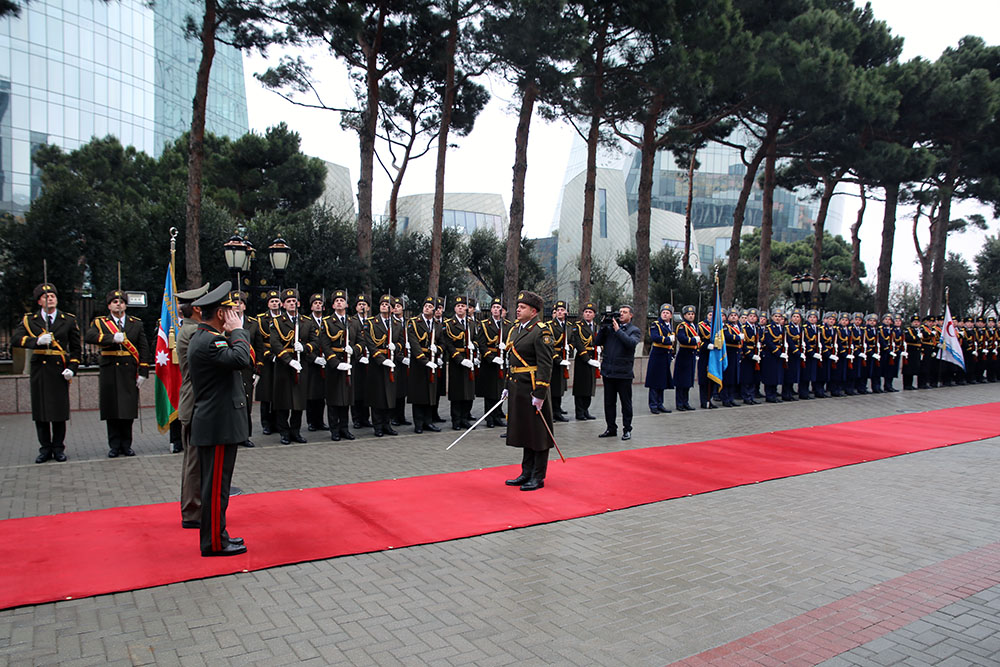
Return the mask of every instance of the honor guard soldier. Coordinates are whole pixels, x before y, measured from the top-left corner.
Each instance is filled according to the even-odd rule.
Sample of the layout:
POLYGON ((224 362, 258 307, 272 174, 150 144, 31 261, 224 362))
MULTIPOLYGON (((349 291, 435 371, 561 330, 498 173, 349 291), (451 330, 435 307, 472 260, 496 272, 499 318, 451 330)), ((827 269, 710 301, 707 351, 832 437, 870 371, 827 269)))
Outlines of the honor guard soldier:
POLYGON ((705 319, 698 323, 697 329, 699 338, 698 359, 698 377, 700 405, 701 409, 716 409, 712 401, 715 384, 708 379, 708 367, 710 352, 715 346, 712 337, 712 320, 714 316, 713 310, 708 310, 705 319))
POLYGON ((12 346, 32 350, 30 369, 30 387, 32 414, 40 447, 35 463, 43 463, 53 458, 58 462, 66 462, 65 445, 66 422, 70 414, 69 385, 78 367, 81 348, 81 335, 75 315, 58 310, 58 292, 52 283, 42 283, 34 288, 33 297, 40 311, 26 313, 12 333, 12 346))
POLYGON ((368 403, 366 383, 370 363, 365 339, 368 327, 367 322, 370 316, 368 299, 363 293, 357 296, 355 307, 355 312, 349 320, 349 337, 351 344, 352 382, 353 390, 352 422, 355 429, 371 427, 370 414, 370 407, 368 403))
POLYGON ((903 349, 900 354, 903 386, 903 390, 914 390, 919 388, 920 376, 921 339, 922 335, 919 315, 914 313, 911 318, 909 326, 905 329, 903 337, 903 349), (914 376, 918 377, 918 385, 914 386, 914 376))
POLYGON ((740 362, 740 393, 744 405, 753 405, 757 403, 755 395, 760 368, 760 341, 758 321, 758 312, 756 308, 741 310, 741 319, 745 313, 745 320, 741 325, 741 329, 744 335, 744 343, 743 352, 740 362))
POLYGON ((460 430, 471 427, 469 416, 475 396, 475 360, 476 350, 474 341, 476 336, 474 321, 467 316, 467 299, 463 295, 455 298, 454 309, 455 317, 444 321, 444 343, 449 365, 449 377, 448 396, 451 406, 451 418, 453 430, 460 430))
POLYGON ((831 372, 833 363, 831 356, 837 356, 835 351, 836 339, 836 314, 832 312, 825 312, 823 316, 822 322, 817 325, 817 341, 820 357, 816 362, 816 373, 813 385, 813 393, 816 398, 825 398, 833 395, 834 383, 831 372))
POLYGON ((199 455, 196 447, 191 444, 191 422, 194 410, 194 392, 191 382, 188 355, 189 344, 201 321, 201 308, 193 306, 193 302, 206 295, 209 290, 209 282, 199 288, 175 293, 182 321, 180 329, 176 336, 176 353, 181 379, 177 420, 181 425, 181 440, 183 453, 180 498, 180 508, 183 528, 195 529, 200 527, 201 513, 201 479, 199 455))
POLYGON ((426 429, 438 433, 441 429, 433 423, 433 411, 437 398, 438 368, 443 363, 443 327, 434 319, 435 299, 429 296, 423 302, 420 315, 408 320, 405 333, 411 354, 407 399, 412 405, 414 433, 421 433, 426 429))
POLYGON ((269 336, 271 352, 274 358, 274 391, 272 402, 281 444, 300 443, 308 442, 301 434, 302 416, 306 402, 307 381, 303 376, 304 367, 315 359, 322 359, 321 366, 327 362, 313 351, 313 339, 315 332, 311 324, 311 318, 298 312, 299 293, 297 289, 287 288, 281 291, 283 314, 272 320, 269 336))
POLYGON ((850 334, 851 358, 853 362, 853 372, 849 373, 849 380, 853 383, 855 394, 867 394, 868 360, 865 345, 865 335, 864 314, 856 311, 852 316, 852 322, 849 329, 850 334))
POLYGON ((865 324, 863 336, 865 359, 867 363, 865 382, 870 381, 870 392, 874 394, 882 393, 881 384, 881 356, 878 343, 878 317, 873 313, 868 313, 865 318, 865 324))
POLYGON ((783 381, 785 366, 789 364, 789 357, 785 340, 785 329, 783 325, 784 313, 780 308, 774 308, 771 314, 771 320, 763 329, 761 340, 761 347, 763 352, 761 364, 761 376, 765 391, 765 400, 769 403, 780 403, 782 399, 777 396, 778 387, 783 381))
POLYGON ((675 334, 673 330, 673 310, 671 304, 665 303, 659 307, 659 318, 651 323, 649 329, 649 336, 651 343, 644 386, 648 389, 648 406, 651 414, 668 413, 672 411, 664 406, 663 395, 665 390, 674 388, 671 366, 674 355, 675 334))
POLYGON ((113 290, 107 294, 106 303, 110 314, 94 318, 86 333, 85 342, 101 347, 100 358, 99 395, 100 417, 106 424, 109 450, 108 457, 133 456, 132 437, 133 421, 138 417, 139 387, 147 379, 149 372, 150 348, 140 319, 126 315, 127 303, 125 293, 119 290, 113 290))
POLYGON ((802 311, 794 307, 789 316, 789 321, 784 324, 785 334, 786 352, 788 356, 787 363, 784 367, 782 390, 782 399, 786 401, 794 401, 799 399, 796 393, 796 386, 800 381, 801 370, 805 360, 802 347, 802 311))
POLYGON ((256 447, 250 438, 252 434, 252 412, 253 402, 252 398, 255 385, 259 382, 259 368, 265 344, 261 335, 259 325, 256 319, 245 314, 248 295, 247 291, 233 290, 230 294, 230 300, 233 304, 232 310, 240 316, 240 327, 246 331, 249 339, 252 365, 241 371, 246 397, 248 428, 248 438, 242 445, 249 448, 256 447))
POLYGON ((997 381, 998 377, 998 369, 1000 353, 1000 329, 997 328, 997 319, 994 315, 987 318, 986 336, 987 342, 987 365, 985 377, 986 381, 992 383, 997 381))
POLYGON ((324 369, 324 401, 327 407, 327 417, 331 441, 354 440, 355 436, 349 431, 349 409, 353 402, 352 367, 350 350, 353 344, 351 340, 347 312, 347 292, 339 288, 331 293, 331 305, 334 312, 323 319, 319 329, 317 341, 320 351, 327 363, 324 369))
POLYGON ((565 301, 557 301, 553 309, 553 318, 548 324, 552 335, 553 349, 553 371, 550 390, 551 396, 553 417, 555 421, 568 422, 567 413, 562 407, 562 398, 566 391, 568 382, 569 369, 571 365, 569 339, 568 335, 569 325, 567 318, 567 305, 565 301))
POLYGON ((989 355, 988 350, 989 342, 989 338, 987 330, 987 322, 985 317, 981 316, 976 318, 975 327, 978 351, 977 364, 975 382, 982 383, 986 382, 986 372, 988 367, 989 355))
POLYGON ((402 351, 399 360, 402 365, 399 370, 400 380, 397 384, 396 402, 391 421, 392 426, 407 426, 412 424, 405 416, 405 407, 407 403, 409 368, 411 362, 409 341, 405 333, 404 303, 400 297, 393 297, 392 304, 392 316, 394 322, 404 333, 401 339, 401 347, 402 351))
POLYGON ((194 398, 194 407, 191 426, 191 444, 198 449, 201 483, 200 549, 203 557, 230 556, 245 553, 247 549, 242 538, 230 537, 227 530, 226 515, 238 446, 248 439, 244 386, 240 372, 252 365, 248 332, 240 327, 241 317, 231 309, 235 305, 230 299, 231 282, 227 281, 192 304, 201 309, 201 321, 187 348, 188 363, 194 398))
POLYGON ((892 314, 887 313, 882 316, 882 321, 878 328, 878 342, 881 372, 882 390, 888 393, 898 392, 893 386, 893 382, 898 373, 898 356, 894 318, 892 314))
MULTIPOLYGON (((315 365, 305 367, 306 395, 306 403, 305 416, 308 431, 312 432, 325 430, 329 427, 323 423, 325 399, 325 379, 326 373, 325 366, 320 366, 315 365)), ((323 324, 325 300, 323 293, 315 293, 310 296, 310 312, 308 318, 309 324, 316 331, 312 340, 317 340, 320 330, 323 324)))
POLYGON ((696 314, 696 308, 690 304, 682 308, 682 319, 676 331, 677 351, 673 379, 675 386, 675 408, 679 411, 690 411, 695 409, 690 405, 689 393, 694 384, 696 364, 696 354, 699 343, 699 336, 694 322, 696 314))
MULTIPOLYGON (((479 322, 477 345, 481 355, 481 365, 477 380, 477 393, 484 398, 484 412, 494 406, 500 399, 504 386, 504 359, 505 339, 510 327, 510 322, 502 318, 502 306, 499 298, 492 298, 489 315, 479 322)), ((501 405, 486 417, 486 427, 506 426, 501 405)))
POLYGON ((855 357, 851 343, 850 313, 842 312, 837 315, 835 351, 836 360, 831 357, 831 374, 839 389, 838 395, 852 396, 857 394, 853 378, 855 362, 855 357))
POLYGON ((802 361, 800 365, 800 372, 798 386, 798 399, 811 400, 810 387, 816 385, 817 367, 822 360, 819 344, 819 330, 818 325, 819 313, 815 310, 808 310, 805 315, 806 321, 801 325, 802 337, 801 345, 802 361))
POLYGON ((735 399, 739 395, 740 385, 740 363, 743 353, 744 336, 739 324, 739 310, 735 307, 726 311, 725 316, 727 320, 722 329, 727 365, 723 372, 723 385, 721 395, 723 407, 736 407, 735 399))
POLYGON ((549 451, 554 444, 550 432, 553 427, 549 388, 549 380, 553 369, 552 336, 547 325, 538 320, 543 307, 541 296, 524 290, 517 295, 516 323, 510 329, 506 343, 508 359, 507 389, 509 397, 509 415, 506 445, 523 449, 520 475, 505 482, 508 486, 519 486, 522 491, 534 491, 544 487, 549 451))
POLYGON ((275 415, 272 405, 275 359, 270 350, 270 332, 272 320, 282 315, 280 292, 271 288, 265 294, 267 301, 267 311, 257 315, 257 325, 259 336, 262 342, 263 354, 258 355, 258 372, 259 378, 255 390, 256 400, 260 402, 260 420, 263 435, 270 435, 276 427, 275 415))
POLYGON ((366 401, 371 410, 374 434, 377 438, 386 435, 395 436, 399 433, 394 430, 390 422, 396 403, 396 384, 401 381, 397 368, 402 365, 396 363, 402 356, 404 330, 392 320, 392 298, 385 294, 379 301, 379 314, 367 320, 364 339, 368 357, 370 361, 366 381, 366 401))
POLYGON ((571 327, 571 344, 575 349, 574 364, 574 380, 572 393, 574 397, 575 416, 577 420, 593 420, 597 419, 588 411, 596 391, 597 380, 600 376, 600 351, 596 346, 597 325, 595 321, 596 305, 588 302, 583 305, 582 318, 571 327))
MULTIPOLYGON (((439 404, 442 397, 446 396, 447 384, 447 373, 448 367, 447 358, 442 356, 440 352, 438 354, 439 359, 436 362, 438 367, 435 384, 437 385, 437 395, 434 403, 432 423, 444 423, 446 420, 439 415, 439 404)), ((444 315, 445 299, 441 297, 436 297, 435 304, 434 319, 441 328, 442 334, 444 325, 444 315)), ((438 345, 443 347, 443 337, 442 342, 438 345)))

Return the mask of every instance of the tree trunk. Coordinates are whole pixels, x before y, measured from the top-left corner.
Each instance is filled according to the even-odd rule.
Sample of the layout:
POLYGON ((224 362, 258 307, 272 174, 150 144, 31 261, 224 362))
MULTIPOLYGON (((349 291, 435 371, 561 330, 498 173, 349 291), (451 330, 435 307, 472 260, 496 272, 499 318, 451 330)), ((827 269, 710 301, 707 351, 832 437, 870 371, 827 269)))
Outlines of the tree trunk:
POLYGON ((456 18, 451 25, 446 45, 446 74, 444 95, 442 101, 440 126, 438 142, 432 222, 428 295, 438 296, 440 278, 445 177, 446 158, 451 118, 456 95, 455 76, 455 58, 458 34, 458 23, 456 18))
POLYGON ((852 290, 856 291, 860 291, 860 272, 861 268, 860 253, 860 242, 859 233, 867 204, 866 187, 863 183, 859 184, 861 204, 857 214, 856 221, 851 227, 852 258, 851 263, 851 273, 849 284, 852 290))
POLYGON ((825 222, 828 215, 828 209, 836 188, 840 180, 840 176, 823 176, 824 184, 824 190, 820 200, 820 204, 814 228, 814 239, 811 271, 814 281, 810 297, 813 303, 819 303, 819 283, 818 279, 822 274, 822 252, 824 236, 825 222))
POLYGON ((929 308, 944 310, 944 271, 946 256, 946 242, 950 218, 950 208, 958 172, 958 167, 961 154, 961 145, 956 143, 953 147, 946 177, 944 182, 939 189, 940 206, 936 220, 932 226, 931 243, 929 251, 932 262, 930 301, 929 308))
POLYGON ((881 252, 878 270, 875 306, 876 313, 883 314, 888 312, 888 307, 893 247, 896 227, 896 214, 900 183, 894 182, 885 184, 885 198, 881 252))
POLYGON ((202 275, 200 259, 200 219, 202 207, 202 188, 204 153, 204 141, 207 97, 211 68, 215 53, 216 9, 216 0, 205 0, 205 11, 200 35, 202 51, 200 64, 197 73, 189 143, 187 200, 186 206, 185 260, 187 284, 189 288, 196 288, 202 284, 202 275))
POLYGON ((685 236, 683 253, 682 258, 682 271, 687 272, 690 268, 690 252, 692 224, 693 184, 693 176, 695 168, 697 150, 693 150, 691 155, 688 172, 688 194, 685 218, 685 236))
POLYGON ((395 177, 392 181, 391 191, 388 206, 389 225, 390 235, 394 237, 397 233, 398 219, 398 198, 401 187, 401 184, 406 172, 414 144, 416 140, 417 124, 415 118, 411 118, 409 140, 395 177))
MULTIPOLYGON (((773 200, 776 183, 776 175, 777 143, 773 140, 767 143, 762 200, 762 217, 758 285, 758 307, 766 312, 770 306, 771 245, 773 230, 773 200)), ((729 308, 730 300, 723 303, 729 308)))
MULTIPOLYGON (((913 220, 912 232, 912 236, 916 253, 921 267, 921 275, 920 282, 921 288, 919 302, 919 314, 924 315, 929 314, 930 292, 931 263, 929 253, 924 251, 921 247, 918 236, 918 226, 922 211, 923 204, 918 204, 913 220)), ((932 207, 930 217, 932 225, 936 212, 936 207, 932 207)))
POLYGON ((765 136, 765 140, 755 153, 744 177, 741 191, 734 212, 733 228, 728 256, 726 279, 722 297, 723 303, 732 303, 734 298, 740 252, 740 244, 742 233, 742 226, 745 216, 745 212, 759 167, 765 156, 768 140, 765 136))
POLYGON ((360 172, 358 184, 358 250, 365 272, 363 286, 363 292, 370 295, 372 287, 372 191, 374 171, 374 150, 376 134, 378 102, 379 98, 377 66, 374 49, 369 53, 368 68, 366 75, 368 96, 365 109, 362 113, 362 121, 359 136, 360 164, 360 172))
POLYGON ((636 231, 636 262, 633 299, 634 323, 641 331, 646 331, 646 325, 648 306, 648 293, 650 274, 650 230, 652 186, 656 152, 657 126, 663 109, 664 97, 661 93, 651 99, 643 126, 640 175, 638 189, 637 226, 636 231))
POLYGON ((504 288, 503 301, 510 310, 516 305, 519 277, 519 253, 524 214, 524 193, 527 164, 527 150, 530 126, 533 109, 538 93, 537 82, 530 82, 524 87, 515 142, 515 160, 513 168, 513 180, 505 263, 504 288))
POLYGON ((591 298, 592 246, 596 189, 596 164, 600 133, 600 126, 603 114, 603 61, 606 42, 606 26, 597 33, 594 45, 594 105, 587 140, 587 157, 581 237, 579 296, 581 307, 583 303, 589 302, 591 298))

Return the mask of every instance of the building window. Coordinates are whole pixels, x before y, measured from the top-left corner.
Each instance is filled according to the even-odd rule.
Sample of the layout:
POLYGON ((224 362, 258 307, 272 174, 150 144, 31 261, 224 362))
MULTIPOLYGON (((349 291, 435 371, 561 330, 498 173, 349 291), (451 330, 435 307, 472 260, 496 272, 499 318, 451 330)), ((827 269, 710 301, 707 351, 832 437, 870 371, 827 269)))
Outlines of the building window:
POLYGON ((607 194, 606 189, 599 189, 598 192, 599 218, 599 224, 600 238, 608 238, 607 206, 607 194))
POLYGON ((721 237, 723 238, 716 238, 714 245, 714 256, 720 259, 727 257, 731 242, 731 238, 721 237))

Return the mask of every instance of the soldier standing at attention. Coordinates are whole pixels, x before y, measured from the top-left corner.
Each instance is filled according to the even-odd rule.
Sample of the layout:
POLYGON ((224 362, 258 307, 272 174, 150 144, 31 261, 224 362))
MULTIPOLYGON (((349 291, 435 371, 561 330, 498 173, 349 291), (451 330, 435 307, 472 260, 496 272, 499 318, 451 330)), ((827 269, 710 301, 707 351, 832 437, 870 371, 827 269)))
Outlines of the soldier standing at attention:
POLYGON ((717 407, 712 402, 715 384, 708 379, 708 367, 710 352, 715 346, 711 335, 713 326, 712 322, 714 315, 713 310, 708 310, 705 319, 698 323, 697 328, 699 338, 698 359, 697 363, 700 405, 701 409, 713 409, 717 407))
POLYGON ((69 418, 69 385, 78 367, 81 342, 80 330, 75 315, 57 310, 58 294, 54 284, 44 283, 34 287, 33 298, 41 309, 37 312, 26 313, 12 334, 12 346, 32 350, 30 370, 30 387, 32 414, 40 447, 35 463, 43 463, 51 459, 61 462, 66 462, 65 445, 66 422, 69 418))
POLYGON ((379 437, 385 435, 394 436, 399 434, 393 428, 390 422, 395 406, 396 384, 402 381, 398 371, 396 359, 401 358, 403 328, 394 323, 391 312, 391 296, 383 295, 379 302, 379 315, 367 320, 364 341, 371 363, 367 375, 366 382, 367 404, 371 407, 374 436, 379 437))
POLYGON ((260 378, 255 389, 256 400, 260 402, 260 417, 262 433, 269 436, 276 427, 274 412, 272 406, 274 367, 275 360, 270 350, 270 326, 273 319, 281 316, 281 299, 277 290, 272 289, 266 292, 268 310, 257 316, 257 322, 258 332, 263 343, 263 353, 258 359, 259 368, 258 373, 260 378))
POLYGON ((783 400, 777 396, 778 386, 782 384, 785 366, 788 362, 789 356, 786 351, 785 338, 785 330, 782 322, 784 313, 780 308, 772 309, 772 319, 764 328, 761 334, 761 347, 763 352, 761 364, 761 378, 765 388, 765 401, 769 403, 779 403, 783 400))
POLYGON ((470 413, 475 396, 475 366, 474 362, 476 333, 473 320, 467 316, 467 299, 463 296, 457 296, 454 303, 455 317, 447 320, 444 326, 444 344, 449 362, 449 378, 448 397, 451 404, 451 418, 453 430, 461 430, 472 426, 467 416, 470 413))
POLYGON ((298 291, 290 288, 282 290, 284 312, 279 317, 272 320, 269 337, 271 353, 275 360, 273 405, 281 444, 300 443, 308 442, 301 434, 302 415, 306 402, 306 380, 302 372, 306 364, 312 363, 312 358, 318 358, 313 351, 311 340, 315 334, 308 317, 302 316, 298 311, 298 291))
POLYGON ((106 422, 109 449, 108 458, 114 458, 120 455, 136 456, 131 446, 133 422, 138 416, 139 388, 149 374, 150 349, 140 319, 125 315, 126 307, 125 294, 118 289, 108 293, 106 301, 110 315, 96 317, 88 329, 85 338, 87 343, 98 345, 101 349, 99 385, 100 419, 106 422))
POLYGON ((756 404, 755 395, 760 358, 758 317, 757 309, 753 308, 741 311, 741 320, 745 312, 745 320, 741 325, 741 330, 744 335, 744 342, 743 353, 740 360, 740 394, 744 405, 751 405, 756 404))
POLYGON ((353 387, 349 373, 352 369, 349 350, 353 344, 349 339, 349 326, 346 312, 347 304, 347 294, 345 290, 334 290, 331 296, 334 313, 324 318, 318 335, 318 344, 327 364, 325 371, 324 394, 331 441, 354 440, 355 436, 349 431, 349 408, 353 402, 353 387))
MULTIPOLYGON (((481 355, 481 366, 477 379, 478 389, 484 400, 484 411, 488 410, 499 401, 504 387, 504 361, 505 338, 511 323, 501 317, 502 308, 499 297, 492 299, 489 316, 479 322, 477 345, 481 355)), ((501 405, 486 417, 486 427, 506 426, 501 405)))
MULTIPOLYGON (((446 395, 447 385, 447 375, 448 365, 447 361, 444 357, 440 357, 445 363, 438 363, 437 375, 435 383, 437 386, 437 393, 434 401, 432 423, 444 423, 446 420, 439 415, 439 407, 440 399, 446 395)), ((444 312, 445 300, 441 297, 436 297, 434 315, 434 320, 440 328, 439 331, 443 333, 444 321, 444 312)))
POLYGON ((355 429, 372 426, 370 419, 370 407, 367 401, 366 387, 369 368, 369 359, 365 341, 369 311, 369 303, 367 298, 363 293, 357 296, 354 315, 349 318, 349 339, 352 346, 345 352, 349 355, 352 366, 352 378, 353 392, 352 421, 355 429))
POLYGON ((405 332, 411 353, 411 362, 409 368, 409 384, 407 398, 412 405, 414 433, 422 433, 424 429, 439 433, 441 429, 433 423, 433 406, 437 399, 437 373, 442 357, 442 328, 434 318, 435 301, 433 297, 427 297, 423 303, 420 315, 412 318, 407 322, 405 332))
POLYGON ((566 414, 562 407, 562 397, 566 391, 568 370, 570 366, 570 348, 568 341, 569 325, 567 319, 567 305, 565 301, 557 301, 553 310, 553 319, 548 323, 552 335, 554 372, 551 379, 551 397, 553 417, 555 421, 568 422, 566 414))
POLYGON ((244 387, 240 371, 252 365, 249 336, 240 326, 241 316, 232 309, 233 303, 230 299, 231 282, 227 281, 193 303, 201 309, 202 320, 190 341, 187 352, 194 402, 191 430, 191 444, 197 447, 201 472, 201 494, 200 545, 202 557, 231 556, 245 553, 247 549, 241 538, 230 538, 226 526, 226 514, 238 445, 246 441, 248 434, 244 387))
POLYGON ((522 491, 534 491, 544 487, 549 451, 554 444, 546 428, 554 428, 549 395, 549 381, 552 370, 552 337, 547 325, 539 321, 539 313, 544 308, 541 297, 531 292, 523 291, 517 295, 516 321, 508 333, 506 344, 508 359, 507 392, 509 396, 507 446, 523 448, 520 476, 504 481, 507 486, 519 486, 522 491))
POLYGON ((575 350, 574 361, 574 375, 573 392, 575 407, 575 416, 577 420, 593 420, 597 419, 589 411, 590 404, 596 393, 596 387, 600 366, 595 344, 598 328, 595 322, 596 306, 592 303, 585 303, 582 310, 582 319, 574 324, 570 341, 575 350))
POLYGON ((651 414, 670 413, 670 409, 665 408, 663 401, 663 392, 674 387, 671 371, 671 365, 674 355, 673 309, 670 304, 665 303, 660 306, 659 313, 659 319, 650 323, 649 332, 651 347, 648 359, 646 377, 644 385, 648 390, 648 406, 651 414))
POLYGON ((682 319, 676 333, 677 349, 674 372, 675 394, 675 407, 679 412, 695 410, 690 404, 689 393, 694 384, 696 364, 696 353, 699 342, 698 332, 694 323, 696 309, 692 304, 682 307, 682 319))
MULTIPOLYGON (((306 410, 306 416, 307 430, 311 432, 325 430, 329 427, 323 423, 323 417, 325 401, 325 378, 326 374, 325 361, 307 367, 305 377, 307 385, 306 410)), ((322 328, 324 313, 324 294, 316 293, 310 296, 310 314, 309 321, 317 336, 322 328)), ((317 355, 314 359, 319 359, 321 355, 317 355)))
POLYGON ((399 381, 396 388, 396 401, 390 422, 392 426, 408 426, 413 424, 405 417, 405 408, 409 384, 410 362, 410 351, 405 332, 406 328, 406 319, 404 313, 404 303, 400 297, 393 297, 392 304, 392 315, 394 326, 398 326, 400 330, 404 332, 400 340, 400 347, 398 356, 401 367, 399 371, 399 381))

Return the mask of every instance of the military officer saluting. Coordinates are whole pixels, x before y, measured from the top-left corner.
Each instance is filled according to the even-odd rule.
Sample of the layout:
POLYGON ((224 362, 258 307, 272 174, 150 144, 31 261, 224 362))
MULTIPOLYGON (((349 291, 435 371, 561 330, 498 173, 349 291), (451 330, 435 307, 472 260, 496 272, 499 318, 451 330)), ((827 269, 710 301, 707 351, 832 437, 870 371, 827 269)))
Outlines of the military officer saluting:
POLYGON ((37 312, 26 313, 15 328, 12 337, 12 346, 31 349, 30 386, 32 414, 40 447, 35 463, 43 463, 53 457, 58 462, 66 462, 65 445, 66 422, 69 418, 69 384, 78 368, 81 345, 80 331, 75 315, 58 310, 58 295, 55 286, 50 283, 42 283, 33 290, 33 298, 40 308, 37 312))
POLYGON ((438 369, 443 359, 442 326, 434 318, 435 298, 428 296, 423 302, 420 315, 411 318, 407 321, 405 334, 409 345, 411 360, 409 368, 407 400, 412 404, 414 433, 422 433, 424 429, 436 432, 442 430, 433 423, 433 407, 437 399, 438 369))
POLYGON ((595 395, 597 380, 600 376, 600 358, 595 344, 598 327, 595 321, 596 307, 594 303, 589 302, 582 305, 582 319, 572 325, 570 342, 574 349, 574 380, 572 393, 574 398, 576 420, 593 420, 597 419, 589 411, 592 399, 595 395))
POLYGON ((101 420, 106 422, 110 458, 135 455, 132 446, 132 432, 133 422, 138 416, 139 388, 149 375, 150 348, 141 322, 138 318, 126 315, 126 297, 123 291, 113 290, 107 294, 106 302, 109 312, 108 316, 97 316, 90 325, 85 336, 86 342, 100 347, 99 403, 101 420))
MULTIPOLYGON (((499 298, 493 298, 491 302, 489 316, 479 321, 477 344, 481 357, 481 365, 477 380, 477 393, 484 398, 484 413, 499 401, 504 387, 504 363, 505 337, 512 323, 502 318, 502 306, 499 298)), ((506 426, 501 405, 486 417, 486 427, 506 426)))
POLYGON ((553 423, 549 392, 549 380, 553 368, 552 335, 547 325, 538 320, 543 307, 542 299, 535 293, 524 291, 517 295, 516 323, 511 327, 507 338, 509 414, 506 445, 523 449, 520 475, 505 482, 508 486, 519 486, 523 492, 544 488, 549 451, 553 445, 548 429, 552 429, 553 423))

